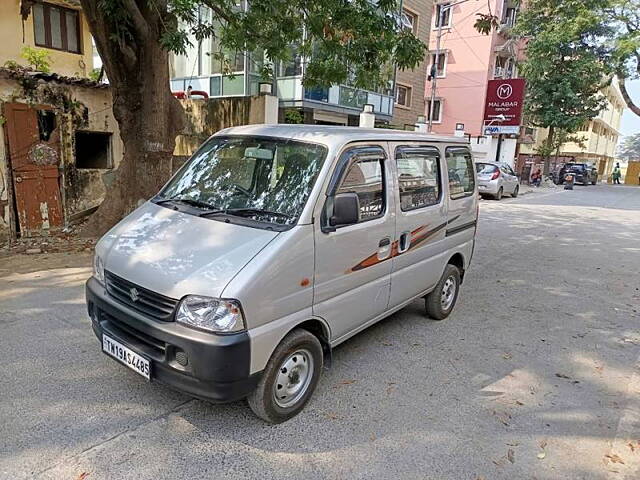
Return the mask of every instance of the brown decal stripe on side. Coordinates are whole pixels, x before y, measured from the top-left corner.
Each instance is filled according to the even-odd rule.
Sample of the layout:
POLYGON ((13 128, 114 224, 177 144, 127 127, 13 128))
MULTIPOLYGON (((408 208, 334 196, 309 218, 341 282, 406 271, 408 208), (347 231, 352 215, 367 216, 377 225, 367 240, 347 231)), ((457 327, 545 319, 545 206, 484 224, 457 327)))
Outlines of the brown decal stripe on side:
MULTIPOLYGON (((429 225, 423 225, 418 227, 411 232, 411 242, 408 251, 416 247, 447 226, 446 222, 432 229, 422 233, 429 225)), ((372 266, 390 259, 398 255, 398 239, 391 244, 391 252, 389 256, 381 260, 378 257, 376 252, 365 259, 344 273, 349 273, 361 270, 368 267, 372 266)), ((455 217, 453 221, 459 217, 455 217)))
POLYGON ((447 226, 446 222, 443 223, 434 228, 425 232, 418 236, 412 237, 410 245, 407 251, 413 249, 421 244, 438 232, 442 230, 447 226))

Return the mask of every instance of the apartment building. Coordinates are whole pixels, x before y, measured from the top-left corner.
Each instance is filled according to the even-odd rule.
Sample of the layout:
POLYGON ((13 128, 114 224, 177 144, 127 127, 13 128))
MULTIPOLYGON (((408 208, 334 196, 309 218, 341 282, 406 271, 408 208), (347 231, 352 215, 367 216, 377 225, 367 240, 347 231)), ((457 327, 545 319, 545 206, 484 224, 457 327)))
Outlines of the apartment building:
MULTIPOLYGON (((412 129, 420 116, 424 116, 426 106, 425 93, 429 65, 430 61, 427 57, 422 63, 412 70, 397 70, 395 82, 395 104, 391 123, 398 128, 407 128, 412 129)), ((431 31, 433 6, 433 0, 402 0, 402 13, 403 23, 413 31, 414 35, 428 45, 431 31)))
MULTIPOLYGON (((280 109, 279 121, 343 125, 359 125, 359 116, 365 104, 372 104, 377 124, 393 125, 402 128, 406 125, 413 126, 424 112, 424 88, 427 66, 425 62, 413 71, 398 71, 392 66, 380 67, 388 71, 389 82, 385 87, 376 91, 353 88, 348 85, 334 85, 328 88, 306 88, 302 83, 307 60, 292 49, 290 60, 278 63, 274 68, 275 76, 272 91, 278 96, 280 109)), ((210 97, 249 96, 258 94, 261 81, 259 73, 260 69, 267 60, 261 50, 253 52, 223 52, 228 60, 224 63, 218 53, 222 50, 214 37, 198 42, 195 38, 191 38, 192 45, 184 55, 171 56, 171 87, 174 92, 186 91, 190 85, 193 90, 204 92, 210 97)), ((402 20, 406 28, 411 28, 424 42, 428 43, 432 0, 404 0, 402 20)), ((201 9, 200 15, 210 15, 206 9, 201 9)), ((243 1, 242 8, 248 8, 247 3, 243 1)))
MULTIPOLYGON (((516 152, 517 134, 484 136, 484 124, 483 118, 488 80, 517 78, 517 63, 519 52, 519 42, 510 35, 516 22, 519 9, 519 0, 489 0, 484 2, 469 1, 463 2, 437 1, 433 7, 430 40, 431 65, 435 64, 437 37, 441 34, 440 48, 437 69, 429 68, 437 75, 432 130, 437 133, 450 135, 457 131, 473 136, 472 143, 478 156, 493 160, 499 159, 513 164, 516 152), (489 13, 489 8, 500 20, 500 26, 487 36, 477 32, 474 26, 478 13, 489 13)), ((429 117, 433 81, 428 81, 427 86, 426 116, 429 117)))
MULTIPOLYGON (((585 123, 578 132, 573 135, 579 141, 566 143, 560 147, 558 156, 552 157, 552 164, 573 161, 584 162, 594 165, 598 170, 600 179, 605 179, 609 177, 615 164, 615 155, 620 134, 619 129, 623 112, 626 106, 615 78, 612 83, 603 90, 607 103, 606 108, 595 118, 585 123)), ((517 168, 520 170, 528 166, 542 165, 543 160, 536 152, 546 139, 548 133, 547 129, 530 127, 525 130, 524 141, 520 146, 517 168)))

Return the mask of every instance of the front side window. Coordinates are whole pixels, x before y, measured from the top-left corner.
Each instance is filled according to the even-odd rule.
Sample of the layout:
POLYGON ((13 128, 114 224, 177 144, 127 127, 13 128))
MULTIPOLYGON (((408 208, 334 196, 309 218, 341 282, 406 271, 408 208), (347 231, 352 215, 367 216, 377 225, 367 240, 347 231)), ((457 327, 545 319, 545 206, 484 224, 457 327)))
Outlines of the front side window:
POLYGON ((78 11, 46 3, 35 3, 32 8, 33 13, 34 35, 35 45, 43 47, 77 53, 81 53, 79 15, 78 11))
POLYGON ((440 196, 440 176, 439 167, 440 155, 438 149, 434 147, 399 147, 396 151, 396 162, 398 174, 401 210, 406 211, 438 204, 440 196))
POLYGON ((269 223, 287 226, 294 225, 302 211, 326 156, 327 150, 324 146, 285 139, 247 136, 243 137, 215 137, 208 141, 172 179, 160 194, 162 201, 183 202, 203 208, 203 214, 216 218, 217 213, 228 219, 241 217, 264 223, 269 223))
POLYGON ((364 158, 357 158, 349 167, 336 193, 356 193, 358 197, 360 206, 360 222, 370 220, 382 216, 385 208, 385 198, 384 157, 374 157, 368 156, 364 158))
POLYGON ((450 198, 455 199, 465 197, 473 194, 475 187, 474 168, 471 153, 467 147, 446 147, 446 153, 447 167, 448 171, 450 198))

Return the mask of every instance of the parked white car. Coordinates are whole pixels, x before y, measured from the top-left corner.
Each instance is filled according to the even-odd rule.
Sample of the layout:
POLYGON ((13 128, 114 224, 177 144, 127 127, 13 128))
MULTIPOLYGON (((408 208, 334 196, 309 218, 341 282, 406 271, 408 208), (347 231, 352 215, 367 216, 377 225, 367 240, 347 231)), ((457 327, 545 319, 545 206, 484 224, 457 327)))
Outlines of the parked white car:
POLYGON ((476 168, 478 183, 478 190, 481 196, 486 197, 491 197, 500 200, 504 194, 508 194, 512 197, 517 197, 519 190, 519 179, 515 173, 509 165, 505 163, 481 162, 476 162, 476 168))
POLYGON ((286 125, 256 126, 223 129, 208 140, 158 194, 112 228, 96 245, 94 272, 86 287, 88 311, 104 352, 148 380, 160 382, 191 395, 220 403, 247 397, 253 412, 270 423, 283 422, 301 411, 314 390, 333 347, 417 299, 425 297, 425 314, 440 321, 452 312, 473 253, 478 209, 475 169, 468 144, 459 138, 377 129, 286 125))

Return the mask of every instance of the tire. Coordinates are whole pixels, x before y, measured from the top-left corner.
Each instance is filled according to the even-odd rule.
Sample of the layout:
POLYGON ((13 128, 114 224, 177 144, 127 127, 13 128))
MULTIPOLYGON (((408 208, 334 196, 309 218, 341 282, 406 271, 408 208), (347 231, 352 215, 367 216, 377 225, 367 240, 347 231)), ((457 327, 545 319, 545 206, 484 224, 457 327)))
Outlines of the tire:
POLYGON ((318 383, 323 365, 323 351, 319 340, 311 333, 302 329, 296 329, 289 333, 276 348, 271 356, 256 389, 246 398, 251 409, 255 414, 266 422, 274 424, 281 423, 297 415, 304 407, 310 398, 318 383))
POLYGON ((499 201, 502 198, 503 194, 503 187, 500 187, 496 195, 495 194, 495 199, 499 201))
POLYGON ((519 186, 517 185, 514 189, 511 195, 512 198, 516 198, 518 196, 519 190, 519 186))
POLYGON ((442 276, 434 290, 425 297, 425 308, 427 316, 435 320, 442 320, 448 317, 455 305, 458 297, 461 280, 461 274, 459 269, 455 265, 448 264, 446 267, 442 276), (445 290, 451 287, 454 290, 445 295, 445 290), (453 282, 453 286, 449 283, 447 282, 453 282))

